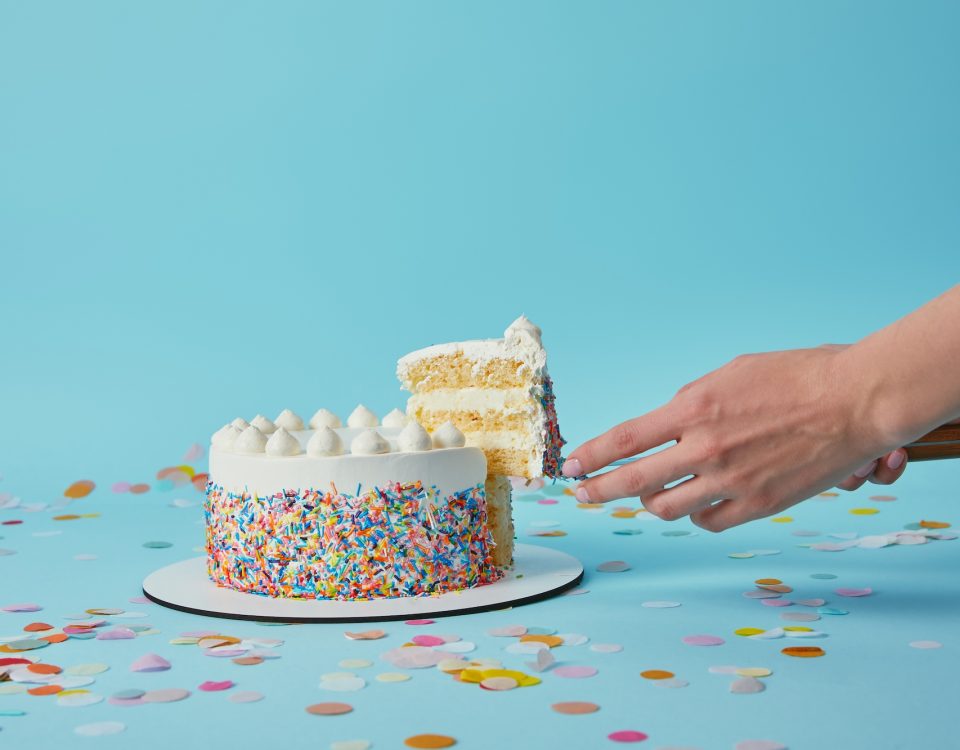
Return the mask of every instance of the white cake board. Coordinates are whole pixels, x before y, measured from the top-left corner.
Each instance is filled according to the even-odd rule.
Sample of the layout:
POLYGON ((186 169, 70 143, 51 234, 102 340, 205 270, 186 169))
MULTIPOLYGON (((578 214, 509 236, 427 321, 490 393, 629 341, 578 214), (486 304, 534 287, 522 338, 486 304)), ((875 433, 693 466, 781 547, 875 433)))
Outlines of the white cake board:
POLYGON ((535 545, 519 544, 515 547, 513 568, 497 583, 438 596, 410 597, 357 601, 294 599, 277 599, 235 591, 217 586, 208 578, 205 557, 197 557, 167 566, 150 574, 143 582, 143 592, 151 600, 166 607, 201 615, 234 619, 282 622, 362 622, 409 619, 474 613, 530 603, 548 598, 575 586, 583 578, 583 567, 577 559, 565 553, 535 545))

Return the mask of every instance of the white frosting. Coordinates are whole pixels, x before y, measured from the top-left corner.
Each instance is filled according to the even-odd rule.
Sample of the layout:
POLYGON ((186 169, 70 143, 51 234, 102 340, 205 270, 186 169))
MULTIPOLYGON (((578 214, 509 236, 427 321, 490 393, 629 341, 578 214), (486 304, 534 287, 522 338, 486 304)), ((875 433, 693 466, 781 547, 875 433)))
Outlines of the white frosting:
POLYGON ((305 429, 302 419, 295 413, 288 409, 284 409, 277 417, 274 421, 277 427, 282 427, 288 431, 297 431, 305 429))
POLYGON ((317 457, 326 456, 337 456, 344 453, 344 449, 343 442, 339 435, 329 426, 322 426, 311 436, 307 442, 306 448, 308 455, 317 457))
POLYGON ((355 455, 371 455, 387 453, 390 451, 390 444, 375 429, 365 429, 351 441, 351 453, 355 455))
POLYGON ((251 425, 246 428, 237 438, 233 446, 233 451, 238 453, 249 454, 264 453, 267 442, 267 438, 255 427, 251 425))
POLYGON ((523 367, 529 368, 532 379, 542 379, 546 374, 546 353, 542 345, 540 329, 522 315, 507 328, 503 339, 488 339, 438 344, 412 352, 400 358, 397 367, 397 375, 405 389, 417 392, 409 378, 409 370, 414 364, 423 359, 444 355, 453 355, 459 353, 471 360, 482 362, 497 359, 512 359, 521 362, 523 367))
POLYGON ((432 448, 432 441, 430 436, 423 426, 414 421, 410 421, 401 431, 398 436, 397 441, 399 450, 407 452, 418 452, 427 451, 432 448))
POLYGON ((347 423, 348 427, 355 428, 372 428, 377 426, 379 422, 377 415, 360 403, 353 411, 348 418, 347 423))
POLYGON ((412 414, 422 408, 432 411, 476 411, 482 413, 492 411, 508 414, 518 412, 531 411, 540 405, 539 397, 540 387, 496 388, 467 387, 463 388, 442 388, 414 394, 408 400, 408 408, 412 414))
POLYGON ((231 449, 242 431, 237 427, 231 423, 226 425, 219 430, 211 437, 211 444, 217 446, 225 450, 231 449))
POLYGON ((465 446, 466 442, 464 434, 452 422, 447 421, 433 432, 432 437, 432 441, 435 448, 456 448, 465 446))
POLYGON ((402 428, 408 423, 408 417, 403 412, 396 408, 395 408, 382 418, 382 425, 386 427, 397 428, 402 428))
POLYGON ((251 422, 250 424, 258 428, 263 434, 268 435, 273 434, 277 429, 277 425, 272 421, 262 415, 258 414, 251 422))
MULTIPOLYGON (((354 494, 360 484, 362 490, 397 483, 422 482, 425 488, 436 486, 442 496, 483 482, 486 476, 486 461, 481 450, 471 447, 420 452, 397 452, 398 429, 380 428, 379 432, 392 448, 390 453, 371 455, 345 455, 317 457, 309 452, 280 459, 261 453, 252 455, 223 450, 216 446, 211 447, 209 468, 211 480, 233 492, 249 491, 266 497, 284 490, 315 489, 322 492, 330 491, 332 482, 338 490, 354 494)), ((358 429, 340 428, 334 432, 348 447, 354 438, 362 432, 358 429)), ((308 446, 315 433, 311 431, 290 433, 303 446, 308 446)))
POLYGON ((248 422, 241 417, 237 417, 230 423, 241 431, 245 430, 246 428, 250 426, 248 422))
POLYGON ((320 408, 314 413, 309 422, 309 427, 318 431, 321 427, 338 428, 342 426, 342 422, 338 416, 332 412, 324 408, 320 408))
POLYGON ((268 455, 275 456, 294 456, 303 452, 299 441, 295 438, 283 427, 278 427, 267 441, 265 451, 268 455))

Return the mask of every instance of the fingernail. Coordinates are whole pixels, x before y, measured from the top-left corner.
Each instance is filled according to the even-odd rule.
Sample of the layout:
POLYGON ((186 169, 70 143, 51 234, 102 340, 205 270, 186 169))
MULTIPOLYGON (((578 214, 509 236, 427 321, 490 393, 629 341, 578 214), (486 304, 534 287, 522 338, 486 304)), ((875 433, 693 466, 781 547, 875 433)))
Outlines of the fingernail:
POLYGON ((877 461, 874 461, 862 467, 854 472, 854 476, 860 478, 864 478, 868 476, 876 469, 877 465, 877 461))
POLYGON ((579 503, 589 503, 591 502, 588 491, 585 487, 581 486, 575 490, 575 496, 579 503))
POLYGON ((562 474, 567 477, 575 477, 583 475, 581 463, 577 458, 569 458, 564 461, 562 468, 562 474))
POLYGON ((897 449, 890 454, 886 459, 886 463, 890 470, 897 470, 903 463, 906 457, 905 451, 901 449, 897 449))

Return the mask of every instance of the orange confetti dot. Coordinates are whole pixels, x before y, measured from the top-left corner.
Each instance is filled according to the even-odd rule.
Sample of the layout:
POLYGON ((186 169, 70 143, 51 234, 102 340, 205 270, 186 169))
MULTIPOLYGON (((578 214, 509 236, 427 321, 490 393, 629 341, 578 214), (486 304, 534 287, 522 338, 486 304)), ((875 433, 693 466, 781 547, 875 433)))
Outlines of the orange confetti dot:
POLYGON ((63 688, 59 685, 45 684, 26 690, 30 695, 37 696, 42 696, 53 695, 62 692, 63 688))
POLYGON ((528 634, 520 637, 520 642, 538 642, 546 644, 548 647, 553 648, 563 644, 563 639, 558 636, 552 635, 532 635, 528 634))
POLYGON ((821 497, 830 497, 830 498, 839 496, 839 493, 834 492, 830 491, 825 492, 819 493, 820 498, 821 497))
POLYGON ((946 522, 932 521, 925 520, 921 520, 919 524, 922 528, 933 529, 943 529, 948 528, 952 525, 946 522))
POLYGON ((656 680, 669 679, 675 676, 672 672, 664 670, 653 669, 651 670, 647 670, 640 673, 641 677, 651 680, 656 680))
POLYGON ((414 748, 426 749, 430 750, 451 747, 456 744, 456 740, 449 736, 433 734, 422 734, 409 737, 404 740, 404 744, 409 747, 414 748))
POLYGON ((793 591, 792 587, 785 584, 758 584, 758 588, 771 591, 778 593, 790 593, 793 591))
POLYGON ((599 710, 600 706, 591 702, 572 701, 570 702, 561 702, 553 704, 550 708, 559 713, 569 715, 579 715, 593 713, 599 710))
POLYGON ((135 494, 143 494, 149 491, 150 487, 149 484, 143 483, 133 484, 129 489, 129 492, 135 494))
POLYGON ((782 649, 781 653, 785 655, 796 657, 807 658, 819 657, 825 655, 825 651, 819 647, 806 647, 799 646, 795 647, 789 647, 782 649))
POLYGON ((766 585, 775 585, 783 583, 780 579, 772 578, 762 578, 756 580, 754 583, 761 586, 766 585))
POLYGON ((52 644, 61 643, 66 641, 70 637, 64 633, 57 633, 49 635, 45 636, 41 636, 40 639, 52 644))
POLYGON ((318 715, 329 716, 346 714, 354 710, 350 704, 334 702, 325 702, 310 705, 306 707, 306 711, 313 715, 318 715))
POLYGON ((38 663, 33 663, 26 667, 27 671, 37 674, 49 675, 58 674, 62 671, 61 667, 52 664, 38 663))
POLYGON ((64 492, 64 496, 68 498, 77 499, 85 497, 91 493, 96 486, 94 482, 90 480, 79 480, 70 485, 64 492))
POLYGON ((256 665, 260 664, 265 660, 261 657, 253 656, 249 656, 245 657, 239 657, 232 659, 233 663, 240 665, 256 665))
POLYGON ((40 622, 35 622, 27 625, 22 629, 26 632, 39 632, 53 629, 53 626, 46 623, 40 622))
POLYGON ((209 475, 206 473, 200 473, 194 475, 191 481, 195 489, 202 492, 206 490, 206 486, 209 480, 209 475))

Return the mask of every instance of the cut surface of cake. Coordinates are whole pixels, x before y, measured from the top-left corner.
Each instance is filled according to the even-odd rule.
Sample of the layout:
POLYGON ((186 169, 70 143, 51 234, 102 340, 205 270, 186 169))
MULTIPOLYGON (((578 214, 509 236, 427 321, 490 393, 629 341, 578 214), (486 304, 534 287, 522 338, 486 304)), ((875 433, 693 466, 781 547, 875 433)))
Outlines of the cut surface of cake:
POLYGON ((463 432, 467 445, 480 448, 486 456, 488 474, 485 491, 488 520, 494 543, 493 560, 495 565, 504 567, 512 564, 514 533, 512 517, 510 476, 530 479, 560 476, 562 446, 565 442, 559 433, 552 382, 549 377, 541 330, 522 315, 507 328, 503 338, 437 344, 405 355, 398 362, 397 373, 402 386, 411 393, 407 407, 408 416, 432 432, 452 426, 463 432))
POLYGON ((276 598, 308 598, 350 600, 435 595, 494 582, 503 575, 492 560, 493 541, 487 518, 485 488, 488 473, 483 451, 465 445, 464 435, 452 427, 431 435, 396 409, 380 421, 371 411, 360 405, 342 427, 338 417, 325 409, 318 410, 306 428, 299 417, 286 409, 273 421, 259 415, 249 423, 239 418, 213 435, 205 510, 208 574, 217 585, 276 598))
POLYGON ((407 354, 399 360, 397 374, 404 388, 412 394, 408 401, 407 414, 430 431, 449 421, 464 433, 468 446, 480 447, 486 455, 489 475, 524 477, 528 479, 559 476, 563 439, 559 433, 552 384, 547 369, 546 353, 542 345, 541 330, 522 315, 507 328, 503 338, 439 344, 407 354))

